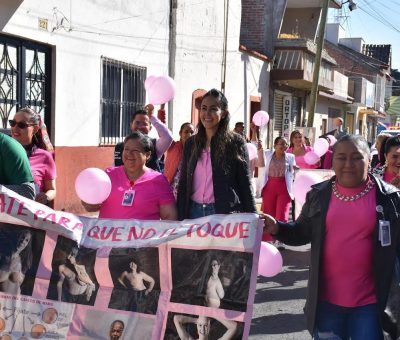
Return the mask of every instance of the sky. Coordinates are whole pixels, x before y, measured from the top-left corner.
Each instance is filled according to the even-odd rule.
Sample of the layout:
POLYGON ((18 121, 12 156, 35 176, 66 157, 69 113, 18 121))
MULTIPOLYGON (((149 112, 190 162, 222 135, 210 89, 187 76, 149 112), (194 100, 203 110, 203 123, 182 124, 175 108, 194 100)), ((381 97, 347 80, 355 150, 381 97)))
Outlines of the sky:
MULTIPOLYGON (((392 69, 400 69, 400 0, 353 0, 357 5, 357 9, 350 11, 347 4, 343 4, 341 23, 346 32, 346 37, 362 37, 366 44, 392 44, 392 69)), ((328 22, 335 22, 335 17, 341 12, 330 10, 329 15, 328 22)))

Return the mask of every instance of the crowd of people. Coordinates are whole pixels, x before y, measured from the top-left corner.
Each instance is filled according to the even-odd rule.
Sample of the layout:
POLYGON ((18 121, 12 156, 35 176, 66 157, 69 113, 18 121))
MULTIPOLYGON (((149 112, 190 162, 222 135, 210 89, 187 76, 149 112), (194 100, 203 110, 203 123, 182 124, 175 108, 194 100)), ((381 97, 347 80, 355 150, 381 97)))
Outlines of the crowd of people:
MULTIPOLYGON (((264 151, 255 126, 251 126, 252 138, 246 139, 243 122, 236 123, 234 131, 230 130, 230 116, 227 99, 221 91, 212 89, 203 96, 196 128, 189 122, 182 124, 179 132, 180 140, 174 143, 170 130, 153 114, 154 108, 151 104, 133 114, 131 124, 132 133, 115 147, 114 165, 106 170, 112 184, 111 195, 99 205, 82 204, 90 212, 99 211, 99 218, 157 220, 181 220, 198 218, 213 214, 256 213, 255 192, 252 183, 255 166, 264 168, 261 184, 261 217, 265 225, 263 239, 281 246, 281 242, 295 246, 311 243, 311 255, 309 289, 306 308, 308 329, 315 339, 325 339, 331 334, 330 339, 384 339, 384 331, 394 339, 398 336, 393 314, 385 308, 390 299, 392 282, 399 279, 398 263, 400 248, 400 136, 379 135, 376 142, 376 155, 372 158, 369 145, 363 137, 346 134, 342 129, 343 121, 340 117, 336 119, 333 134, 338 140, 319 161, 310 165, 304 155, 313 150, 300 130, 294 130, 287 141, 282 135, 275 138, 272 149, 264 151), (289 222, 290 210, 294 198, 293 183, 297 169, 332 169, 335 174, 332 178, 314 186, 308 193, 300 215, 296 220, 289 222), (246 143, 255 143, 258 156, 250 162, 246 143), (153 125, 160 139, 152 139, 148 135, 153 125)), ((22 108, 10 122, 12 139, 0 133, 0 183, 43 204, 50 204, 56 196, 56 169, 49 143, 43 140, 44 129, 39 116, 30 108, 22 108)), ((224 295, 224 289, 218 277, 219 264, 216 259, 212 264, 212 273, 207 283, 206 305, 216 309, 224 295)), ((80 275, 79 280, 87 284, 77 293, 89 299, 94 284, 66 265, 60 269, 60 281, 80 275)), ((150 284, 148 289, 142 282, 138 289, 144 292, 151 291, 153 278, 137 270, 133 261, 130 270, 123 273, 119 279, 122 285, 136 275, 150 284)), ((200 324, 199 320, 185 319, 177 315, 173 321, 183 335, 181 325, 188 322, 200 324)), ((74 253, 67 259, 76 267, 74 253)))

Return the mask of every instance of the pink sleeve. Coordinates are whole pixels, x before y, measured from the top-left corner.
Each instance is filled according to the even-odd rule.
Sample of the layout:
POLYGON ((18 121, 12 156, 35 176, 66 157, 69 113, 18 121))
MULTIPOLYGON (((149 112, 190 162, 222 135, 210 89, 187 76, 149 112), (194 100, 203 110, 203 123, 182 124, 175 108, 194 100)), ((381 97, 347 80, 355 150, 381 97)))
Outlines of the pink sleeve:
POLYGON ((171 132, 166 125, 161 122, 158 118, 153 115, 152 115, 150 119, 151 122, 155 128, 159 136, 159 137, 156 141, 156 150, 157 158, 161 158, 164 153, 166 152, 173 141, 173 137, 171 132))
POLYGON ((167 205, 171 204, 176 203, 175 197, 174 197, 172 189, 167 179, 164 175, 160 175, 155 182, 157 189, 158 200, 160 205, 167 205))
POLYGON ((46 165, 47 163, 46 171, 44 179, 47 180, 52 180, 56 178, 56 165, 54 160, 52 156, 48 151, 46 154, 46 165))
POLYGON ((305 151, 306 153, 310 151, 314 151, 313 147, 309 146, 305 146, 305 151))

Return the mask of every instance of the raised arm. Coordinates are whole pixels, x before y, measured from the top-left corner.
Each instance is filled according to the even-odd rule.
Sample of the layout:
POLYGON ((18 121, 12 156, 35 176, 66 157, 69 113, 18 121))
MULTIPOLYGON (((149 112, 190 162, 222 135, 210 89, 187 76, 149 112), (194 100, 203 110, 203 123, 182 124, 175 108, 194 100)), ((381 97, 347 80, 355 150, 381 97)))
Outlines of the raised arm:
POLYGON ((161 158, 163 154, 167 151, 173 140, 173 137, 171 132, 166 125, 162 123, 159 119, 152 114, 150 116, 150 121, 155 128, 159 136, 159 137, 156 141, 156 149, 157 159, 161 158))
POLYGON ((224 290, 222 284, 220 280, 218 280, 216 287, 216 291, 219 298, 222 299, 224 298, 224 290))
POLYGON ((236 332, 237 328, 237 322, 232 320, 227 320, 216 318, 215 318, 217 321, 224 325, 227 329, 227 330, 222 337, 219 338, 219 340, 228 340, 232 339, 236 332))
POLYGON ((196 324, 197 319, 195 319, 195 318, 183 315, 175 315, 173 319, 173 320, 179 336, 181 340, 190 340, 190 336, 184 328, 184 326, 183 325, 187 323, 192 323, 196 324))

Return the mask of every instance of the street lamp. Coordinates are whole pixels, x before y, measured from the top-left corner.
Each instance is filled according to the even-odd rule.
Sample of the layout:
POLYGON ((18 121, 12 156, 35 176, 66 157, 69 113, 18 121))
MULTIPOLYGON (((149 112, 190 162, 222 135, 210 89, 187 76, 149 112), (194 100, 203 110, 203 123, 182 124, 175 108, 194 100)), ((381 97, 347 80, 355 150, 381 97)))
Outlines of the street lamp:
POLYGON ((348 0, 344 2, 342 2, 342 6, 347 3, 349 4, 348 7, 350 11, 352 11, 356 9, 357 9, 357 4, 352 0, 348 0))

